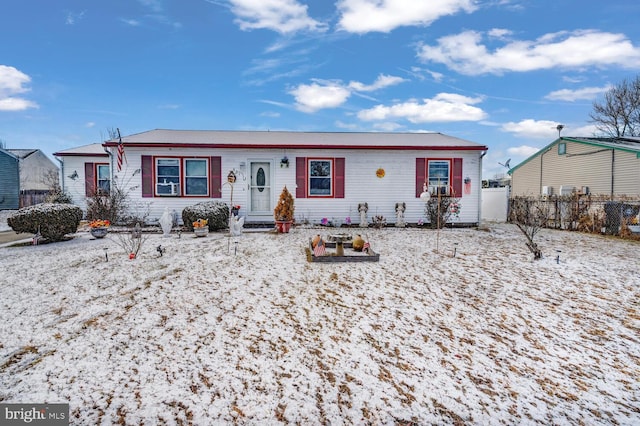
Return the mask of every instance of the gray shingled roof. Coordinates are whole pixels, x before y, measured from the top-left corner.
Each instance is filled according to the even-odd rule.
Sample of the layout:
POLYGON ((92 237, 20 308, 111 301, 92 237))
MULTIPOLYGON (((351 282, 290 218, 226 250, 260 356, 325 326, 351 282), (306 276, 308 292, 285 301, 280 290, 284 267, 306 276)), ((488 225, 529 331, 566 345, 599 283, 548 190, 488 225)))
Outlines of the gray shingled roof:
MULTIPOLYGON (((244 146, 248 145, 283 146, 316 146, 321 145, 328 148, 333 146, 364 147, 376 146, 397 147, 405 146, 412 147, 467 147, 473 149, 487 149, 483 145, 473 142, 438 133, 403 133, 307 132, 267 131, 223 131, 201 130, 179 130, 157 129, 122 137, 123 144, 192 144, 196 145, 219 144, 244 146)), ((118 140, 114 139, 106 142, 114 145, 118 140)))

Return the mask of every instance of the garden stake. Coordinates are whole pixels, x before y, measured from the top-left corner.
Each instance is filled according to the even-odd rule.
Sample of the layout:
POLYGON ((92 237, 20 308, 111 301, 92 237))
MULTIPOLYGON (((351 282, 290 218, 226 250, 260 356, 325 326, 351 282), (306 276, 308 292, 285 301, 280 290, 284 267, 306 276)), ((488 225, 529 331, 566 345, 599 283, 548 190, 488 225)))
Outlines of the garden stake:
POLYGON ((556 258, 557 265, 558 264, 560 263, 560 254, 558 253, 561 253, 561 250, 556 250, 558 254, 556 258))
POLYGON ((108 249, 109 248, 105 247, 102 249, 104 250, 106 262, 108 262, 108 249))

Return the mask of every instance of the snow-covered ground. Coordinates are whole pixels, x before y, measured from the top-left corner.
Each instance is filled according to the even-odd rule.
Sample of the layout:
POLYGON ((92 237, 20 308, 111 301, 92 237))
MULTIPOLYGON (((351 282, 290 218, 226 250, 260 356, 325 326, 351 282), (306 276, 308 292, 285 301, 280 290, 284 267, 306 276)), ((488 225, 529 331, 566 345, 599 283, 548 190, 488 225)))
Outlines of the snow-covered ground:
POLYGON ((150 236, 137 260, 129 260, 112 234, 99 241, 79 232, 72 241, 44 245, 0 248, 0 402, 71 403, 71 424, 275 424, 282 423, 315 424, 640 424, 640 273, 638 269, 639 242, 545 229, 538 238, 546 258, 534 262, 518 230, 510 225, 491 225, 488 230, 368 229, 366 234, 380 262, 308 264, 303 250, 310 236, 330 230, 295 228, 290 234, 248 233, 233 239, 221 233, 198 239, 192 235, 150 236), (159 244, 167 249, 162 257, 156 249, 159 244))

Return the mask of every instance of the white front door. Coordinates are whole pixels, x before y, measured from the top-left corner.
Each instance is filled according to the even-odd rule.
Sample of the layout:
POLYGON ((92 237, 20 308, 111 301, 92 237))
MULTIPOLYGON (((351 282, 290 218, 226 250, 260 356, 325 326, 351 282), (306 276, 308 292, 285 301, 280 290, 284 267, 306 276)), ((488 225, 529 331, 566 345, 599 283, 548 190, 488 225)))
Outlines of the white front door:
POLYGON ((259 161, 250 162, 250 171, 251 175, 250 182, 250 204, 249 209, 250 213, 257 215, 272 215, 272 191, 271 162, 259 161))

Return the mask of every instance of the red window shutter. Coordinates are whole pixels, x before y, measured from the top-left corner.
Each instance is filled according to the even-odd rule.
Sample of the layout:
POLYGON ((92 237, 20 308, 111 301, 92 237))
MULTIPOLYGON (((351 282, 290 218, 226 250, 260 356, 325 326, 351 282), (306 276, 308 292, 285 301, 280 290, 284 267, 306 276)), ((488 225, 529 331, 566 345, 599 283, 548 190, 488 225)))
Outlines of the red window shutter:
POLYGON ((296 186, 297 184, 296 193, 296 198, 306 198, 307 196, 306 190, 307 186, 307 166, 306 157, 296 157, 296 186))
POLYGON ((210 157, 210 194, 211 198, 221 198, 222 196, 221 187, 222 189, 222 179, 221 160, 221 156, 210 157))
POLYGON ((453 158, 452 177, 452 184, 453 192, 452 196, 457 197, 462 197, 462 174, 463 176, 462 167, 462 158, 453 158))
POLYGON ((335 177, 334 188, 334 198, 345 198, 345 158, 334 158, 334 165, 335 171, 334 175, 335 177))
POLYGON ((142 197, 153 197, 154 192, 153 185, 153 157, 142 155, 141 158, 141 165, 142 193, 142 197))
POLYGON ((419 198, 423 191, 424 185, 426 182, 426 158, 416 158, 416 182, 415 193, 416 198, 419 198))
POLYGON ((88 162, 84 164, 85 180, 85 193, 87 197, 91 197, 95 195, 96 186, 95 175, 95 168, 93 162, 88 162))

